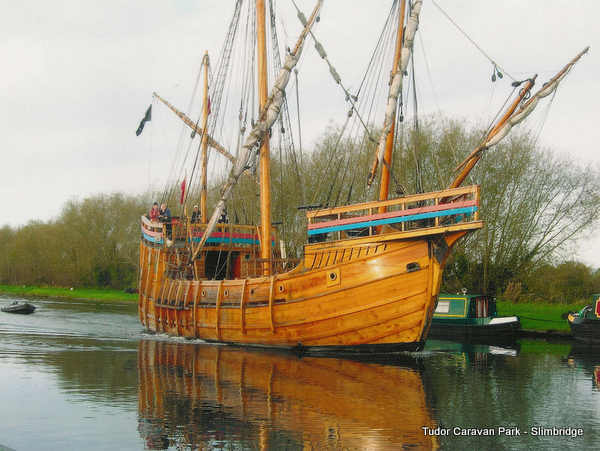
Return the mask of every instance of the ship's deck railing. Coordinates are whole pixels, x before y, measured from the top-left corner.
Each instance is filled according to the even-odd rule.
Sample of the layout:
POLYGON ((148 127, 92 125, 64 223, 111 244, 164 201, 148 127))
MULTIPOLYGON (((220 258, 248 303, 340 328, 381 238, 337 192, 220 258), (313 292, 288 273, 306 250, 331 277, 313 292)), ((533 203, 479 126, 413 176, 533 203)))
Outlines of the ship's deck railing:
MULTIPOLYGON (((169 223, 150 221, 146 216, 142 216, 141 221, 141 228, 142 236, 149 244, 160 246, 167 244, 165 237, 172 243, 199 243, 206 229, 207 224, 191 223, 179 217, 173 217, 169 223)), ((258 248, 260 245, 260 226, 244 225, 225 223, 218 223, 206 242, 207 246, 212 247, 216 246, 237 247, 254 247, 258 248)), ((271 244, 274 248, 276 241, 276 230, 273 226, 271 237, 271 244)))
POLYGON ((319 242, 374 235, 390 230, 395 231, 410 231, 438 227, 449 224, 453 225, 479 221, 479 205, 480 189, 478 185, 470 186, 407 196, 391 200, 368 202, 307 212, 309 242, 319 242))

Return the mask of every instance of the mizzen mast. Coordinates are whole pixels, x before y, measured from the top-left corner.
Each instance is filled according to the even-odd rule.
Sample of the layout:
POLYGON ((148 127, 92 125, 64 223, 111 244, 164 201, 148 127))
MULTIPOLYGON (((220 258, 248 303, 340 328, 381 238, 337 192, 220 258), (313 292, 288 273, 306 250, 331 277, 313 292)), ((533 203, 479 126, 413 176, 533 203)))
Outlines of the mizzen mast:
MULTIPOLYGON (((260 160, 260 194, 261 234, 260 238, 261 250, 261 258, 263 261, 263 275, 268 276, 271 272, 271 207, 270 176, 270 155, 269 140, 268 133, 264 135, 259 152, 260 160)), ((259 111, 263 111, 267 102, 268 94, 267 67, 266 42, 266 29, 265 25, 266 19, 265 0, 256 0, 257 34, 257 61, 258 77, 259 111)))

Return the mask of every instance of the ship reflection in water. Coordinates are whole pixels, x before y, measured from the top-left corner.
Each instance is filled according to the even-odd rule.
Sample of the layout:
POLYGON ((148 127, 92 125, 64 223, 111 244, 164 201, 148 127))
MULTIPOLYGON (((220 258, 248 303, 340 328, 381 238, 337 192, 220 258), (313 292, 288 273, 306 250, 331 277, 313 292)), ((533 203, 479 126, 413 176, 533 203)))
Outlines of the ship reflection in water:
POLYGON ((435 427, 427 403, 420 371, 405 365, 386 365, 328 358, 300 358, 292 354, 251 351, 232 347, 147 340, 141 340, 139 346, 138 366, 139 378, 139 395, 138 410, 139 432, 148 449, 185 448, 197 449, 214 448, 304 448, 385 449, 407 447, 437 449, 436 437, 424 436, 422 426, 435 427))

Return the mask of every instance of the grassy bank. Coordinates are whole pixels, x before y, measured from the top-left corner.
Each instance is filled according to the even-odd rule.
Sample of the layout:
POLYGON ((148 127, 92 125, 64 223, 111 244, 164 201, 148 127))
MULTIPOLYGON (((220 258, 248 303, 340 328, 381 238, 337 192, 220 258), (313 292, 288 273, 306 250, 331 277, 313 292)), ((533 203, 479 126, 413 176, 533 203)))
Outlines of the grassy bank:
POLYGON ((565 313, 571 311, 579 311, 586 303, 576 304, 556 304, 534 303, 514 303, 507 301, 502 301, 498 300, 497 303, 498 316, 507 316, 518 315, 521 320, 522 329, 544 331, 551 330, 569 332, 569 327, 566 319, 560 317, 565 313))
POLYGON ((73 288, 45 287, 18 285, 19 286, 7 285, 0 285, 0 294, 28 297, 38 297, 61 298, 96 301, 119 302, 135 302, 138 298, 138 294, 129 294, 119 290, 84 288, 73 288))

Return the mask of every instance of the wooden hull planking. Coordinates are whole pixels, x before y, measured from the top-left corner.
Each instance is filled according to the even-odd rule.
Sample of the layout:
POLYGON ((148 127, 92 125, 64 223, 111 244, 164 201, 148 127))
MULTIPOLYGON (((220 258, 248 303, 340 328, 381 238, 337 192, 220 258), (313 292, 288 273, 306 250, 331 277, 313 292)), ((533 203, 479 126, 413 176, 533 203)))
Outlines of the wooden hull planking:
POLYGON ((453 244, 470 230, 465 229, 433 236, 372 242, 374 237, 307 246, 304 259, 295 270, 274 276, 234 280, 184 280, 165 277, 166 254, 163 248, 149 246, 143 240, 140 245, 140 281, 139 314, 141 323, 152 332, 233 344, 300 349, 309 352, 344 354, 389 352, 420 349, 425 341, 439 292, 443 267, 453 244))

